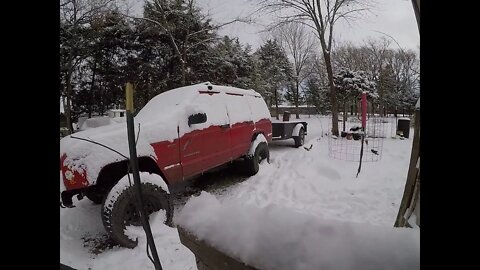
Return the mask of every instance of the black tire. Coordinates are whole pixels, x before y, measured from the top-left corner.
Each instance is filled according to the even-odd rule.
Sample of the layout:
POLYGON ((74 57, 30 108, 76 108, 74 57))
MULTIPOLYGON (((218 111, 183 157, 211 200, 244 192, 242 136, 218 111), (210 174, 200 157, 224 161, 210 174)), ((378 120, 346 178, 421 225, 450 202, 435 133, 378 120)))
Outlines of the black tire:
POLYGON ((247 175, 250 176, 255 175, 259 170, 259 164, 265 159, 269 160, 269 151, 267 143, 263 142, 260 142, 256 147, 254 155, 250 157, 247 156, 245 159, 245 166, 247 175))
MULTIPOLYGON (((132 248, 136 247, 138 243, 138 239, 132 240, 123 232, 128 225, 141 226, 141 221, 137 213, 135 206, 135 199, 134 195, 136 191, 133 186, 129 186, 118 194, 112 194, 112 196, 105 196, 105 200, 102 206, 102 221, 107 232, 114 241, 120 245, 128 248, 132 248)), ((142 183, 142 190, 144 201, 144 205, 148 214, 149 215, 162 209, 166 210, 166 219, 165 224, 172 227, 173 209, 169 195, 160 187, 151 183, 142 183)))
POLYGON ((305 135, 304 130, 302 127, 299 132, 299 135, 297 136, 293 136, 295 143, 295 147, 297 147, 297 148, 304 145, 305 135))

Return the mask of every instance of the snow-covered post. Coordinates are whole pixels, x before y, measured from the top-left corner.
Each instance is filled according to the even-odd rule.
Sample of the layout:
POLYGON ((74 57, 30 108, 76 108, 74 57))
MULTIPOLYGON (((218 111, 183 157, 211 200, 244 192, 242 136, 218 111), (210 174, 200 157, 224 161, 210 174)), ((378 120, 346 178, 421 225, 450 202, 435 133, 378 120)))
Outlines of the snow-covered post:
POLYGON ((420 151, 420 99, 419 99, 416 106, 415 111, 415 116, 414 131, 410 161, 408 172, 403 195, 402 199, 394 226, 395 227, 403 227, 408 226, 413 227, 405 217, 409 208, 410 210, 410 214, 415 211, 417 204, 415 204, 416 193, 419 192, 419 185, 417 190, 416 188, 420 183, 419 167, 420 151))

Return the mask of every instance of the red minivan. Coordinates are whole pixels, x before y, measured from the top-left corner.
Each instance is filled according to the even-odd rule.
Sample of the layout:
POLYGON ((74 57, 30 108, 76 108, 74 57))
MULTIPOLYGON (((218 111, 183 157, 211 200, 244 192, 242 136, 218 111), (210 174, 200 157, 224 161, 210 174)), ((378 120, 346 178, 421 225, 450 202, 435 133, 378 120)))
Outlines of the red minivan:
MULTIPOLYGON (((174 89, 158 95, 148 102, 135 117, 136 132, 138 132, 137 151, 146 208, 149 213, 165 209, 167 225, 171 223, 173 211, 169 197, 169 187, 180 181, 193 177, 211 169, 241 158, 248 174, 252 175, 258 172, 260 161, 269 158, 268 144, 272 139, 272 127, 269 110, 263 98, 256 91, 203 83, 195 85, 174 89)), ((80 200, 84 195, 95 203, 102 203, 102 220, 109 235, 120 244, 127 247, 136 247, 137 241, 125 233, 125 227, 132 225, 140 225, 139 218, 134 204, 133 190, 130 184, 128 158, 128 142, 125 122, 86 130, 63 138, 60 142, 61 198, 61 206, 73 207, 72 198, 75 194, 80 200)))

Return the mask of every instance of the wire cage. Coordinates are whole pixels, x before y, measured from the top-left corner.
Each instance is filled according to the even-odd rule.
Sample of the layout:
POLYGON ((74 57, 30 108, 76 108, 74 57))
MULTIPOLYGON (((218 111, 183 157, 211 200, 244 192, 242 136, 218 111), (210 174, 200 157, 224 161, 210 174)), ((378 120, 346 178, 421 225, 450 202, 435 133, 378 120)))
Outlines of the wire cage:
POLYGON ((381 160, 383 149, 383 139, 395 136, 396 122, 395 117, 383 117, 378 114, 368 113, 366 109, 364 111, 359 109, 358 115, 351 115, 347 116, 347 120, 343 124, 343 115, 340 115, 338 124, 340 136, 331 135, 332 125, 330 122, 330 132, 328 138, 329 157, 336 159, 347 161, 358 162, 362 159, 363 162, 375 162, 381 160), (365 129, 362 131, 362 114, 365 114, 365 129), (363 155, 361 158, 362 147, 362 136, 364 136, 363 147, 363 155))
MULTIPOLYGON (((329 157, 340 160, 358 162, 360 161, 361 147, 361 132, 353 133, 353 132, 349 134, 350 129, 354 129, 359 126, 356 122, 346 122, 346 132, 339 136, 338 137, 330 134, 328 137, 329 157)), ((365 138, 364 139, 363 153, 362 162, 375 162, 380 160, 383 152, 383 141, 384 137, 379 135, 384 129, 383 125, 384 123, 380 121, 380 122, 369 125, 367 125, 365 138)), ((367 123, 372 120, 371 118, 367 123)), ((338 126, 341 126, 340 122, 338 126)))

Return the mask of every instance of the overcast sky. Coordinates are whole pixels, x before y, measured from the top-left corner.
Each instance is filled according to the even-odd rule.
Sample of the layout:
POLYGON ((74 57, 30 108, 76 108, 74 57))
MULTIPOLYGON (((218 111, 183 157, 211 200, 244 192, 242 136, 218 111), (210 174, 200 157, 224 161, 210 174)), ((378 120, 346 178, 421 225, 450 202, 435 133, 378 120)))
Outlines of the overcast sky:
MULTIPOLYGON (((383 35, 375 31, 383 32, 391 36, 404 48, 418 50, 420 42, 418 30, 412 4, 410 0, 376 0, 375 6, 370 15, 363 19, 358 21, 351 27, 344 23, 339 23, 336 27, 334 36, 336 41, 352 41, 353 43, 360 44, 368 37, 378 37, 383 35)), ((219 23, 228 21, 238 16, 246 16, 258 8, 254 4, 255 0, 197 0, 197 2, 204 10, 204 12, 208 12, 215 21, 219 23)), ((238 36, 242 43, 249 43, 255 48, 259 47, 265 34, 260 33, 264 28, 265 24, 271 23, 275 18, 264 16, 255 19, 257 23, 253 24, 235 23, 237 24, 227 26, 220 31, 220 34, 227 34, 230 36, 238 36)))
MULTIPOLYGON (((374 0, 374 7, 371 14, 360 20, 350 27, 346 23, 340 22, 335 26, 334 34, 335 42, 350 41, 356 44, 362 44, 366 38, 383 36, 380 32, 386 33, 395 39, 399 43, 402 48, 414 50, 418 52, 420 43, 418 30, 412 4, 410 0, 374 0)), ((204 13, 208 13, 215 23, 224 23, 238 17, 246 17, 251 14, 259 7, 255 5, 256 0, 196 0, 198 5, 202 8, 204 13)), ((260 32, 270 23, 276 19, 271 16, 262 15, 252 17, 256 21, 252 24, 236 23, 226 26, 218 32, 222 35, 237 36, 242 43, 248 43, 255 49, 259 47, 265 38, 265 34, 260 32)), ((143 0, 130 0, 136 10, 142 10, 143 0)), ((392 41, 392 48, 397 48, 396 44, 392 41)))

